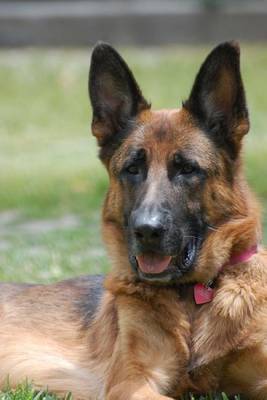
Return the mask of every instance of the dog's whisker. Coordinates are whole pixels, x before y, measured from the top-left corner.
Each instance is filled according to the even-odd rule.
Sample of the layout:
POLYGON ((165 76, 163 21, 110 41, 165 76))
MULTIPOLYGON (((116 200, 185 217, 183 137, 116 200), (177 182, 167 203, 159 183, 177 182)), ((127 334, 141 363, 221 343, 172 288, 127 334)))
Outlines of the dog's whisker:
POLYGON ((217 227, 207 224, 207 228, 213 231, 218 231, 219 229, 217 227))

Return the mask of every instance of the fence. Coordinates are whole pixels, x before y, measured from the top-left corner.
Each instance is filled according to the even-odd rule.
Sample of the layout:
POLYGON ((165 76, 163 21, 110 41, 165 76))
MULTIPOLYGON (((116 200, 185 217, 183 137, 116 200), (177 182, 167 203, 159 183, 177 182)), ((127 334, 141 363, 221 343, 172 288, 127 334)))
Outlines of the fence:
POLYGON ((128 45, 134 44, 141 45, 154 45, 163 44, 216 42, 233 39, 244 41, 267 41, 267 0, 244 1, 202 0, 188 1, 168 0, 156 1, 112 0, 84 1, 67 0, 63 1, 47 0, 26 1, 22 0, 12 0, 6 1, 0 0, 0 46, 76 46, 91 45, 98 40, 108 41, 115 44, 128 45))

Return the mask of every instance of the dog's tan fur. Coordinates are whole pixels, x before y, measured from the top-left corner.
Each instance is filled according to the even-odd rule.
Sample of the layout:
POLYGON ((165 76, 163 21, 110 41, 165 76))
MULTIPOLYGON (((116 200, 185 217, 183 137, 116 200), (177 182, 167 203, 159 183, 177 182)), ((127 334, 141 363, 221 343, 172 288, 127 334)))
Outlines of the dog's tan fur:
MULTIPOLYGON (((267 399, 266 374, 267 370, 266 349, 266 335, 267 311, 266 307, 267 295, 267 252, 261 248, 248 262, 233 266, 228 266, 219 276, 215 296, 211 304, 203 305, 200 310, 194 311, 193 334, 193 342, 191 366, 193 380, 200 385, 200 391, 213 390, 225 391, 230 394, 242 393, 247 395, 249 399, 267 399)), ((231 223, 234 230, 230 230, 225 237, 222 229, 214 235, 214 245, 221 235, 232 246, 244 244, 248 248, 253 240, 257 239, 255 227, 256 216, 235 221, 231 223)))
MULTIPOLYGON (((262 249, 247 262, 220 270, 233 254, 242 252, 260 241, 260 228, 258 207, 245 182, 240 158, 236 161, 234 184, 226 181, 226 153, 220 150, 214 158, 215 146, 202 131, 186 107, 179 110, 152 111, 145 102, 138 109, 135 128, 110 158, 104 160, 110 179, 110 185, 103 209, 103 234, 113 266, 112 270, 105 280, 105 289, 96 312, 91 319, 87 319, 87 310, 76 305, 83 304, 90 289, 90 284, 82 279, 71 280, 51 285, 16 285, 2 284, 0 292, 1 301, 0 352, 0 379, 2 388, 8 375, 12 387, 27 377, 38 388, 46 388, 61 395, 71 391, 75 399, 100 400, 161 400, 175 398, 189 390, 200 392, 215 390, 248 393, 251 399, 267 399, 267 346, 265 324, 267 320, 267 268, 267 254, 262 249), (148 180, 152 197, 162 189, 166 175, 166 160, 174 150, 186 151, 208 172, 216 169, 216 175, 210 174, 206 189, 204 202, 208 220, 215 226, 206 238, 199 254, 197 266, 193 272, 184 275, 181 288, 152 286, 138 281, 129 263, 127 245, 122 226, 123 192, 116 176, 126 156, 127 149, 140 142, 147 152, 150 166, 148 180), (194 305, 191 282, 206 282, 217 277, 214 301, 201 307, 194 305), (223 219, 221 215, 230 215, 228 219, 223 219)), ((236 122, 234 133, 235 145, 240 152, 242 138, 248 130, 248 119, 242 118, 236 122)), ((107 133, 106 127, 94 120, 93 131, 101 147, 107 133)), ((224 80, 228 85, 219 87, 217 95, 221 104, 232 81, 226 70, 224 80)), ((188 206, 194 209, 194 203, 189 201, 188 206)), ((194 189, 198 190, 197 180, 194 189)))
MULTIPOLYGON (((176 397, 187 387, 189 381, 186 370, 189 359, 190 323, 176 289, 151 287, 145 284, 137 283, 130 267, 124 238, 120 229, 110 222, 110 209, 120 212, 120 198, 118 184, 111 175, 111 185, 105 204, 103 215, 103 232, 113 263, 113 271, 106 280, 106 290, 93 322, 88 326, 83 324, 83 315, 77 313, 74 305, 83 294, 84 284, 78 279, 51 285, 24 286, 4 285, 1 290, 0 367, 1 382, 3 386, 8 375, 12 387, 26 378, 32 380, 36 388, 46 388, 61 395, 71 391, 74 398, 85 399, 168 399, 163 394, 168 393, 176 397)), ((147 111, 140 115, 140 127, 134 139, 130 138, 123 145, 117 159, 123 159, 123 148, 127 148, 131 140, 143 140, 142 125, 147 124, 147 146, 154 147, 153 134, 156 128, 167 123, 188 130, 188 113, 182 110, 173 112, 157 112, 147 111)), ((162 147, 159 146, 158 162, 162 154, 162 147)), ((190 139, 184 138, 186 142, 190 143, 190 139)), ((192 128, 192 135, 197 135, 192 128)))

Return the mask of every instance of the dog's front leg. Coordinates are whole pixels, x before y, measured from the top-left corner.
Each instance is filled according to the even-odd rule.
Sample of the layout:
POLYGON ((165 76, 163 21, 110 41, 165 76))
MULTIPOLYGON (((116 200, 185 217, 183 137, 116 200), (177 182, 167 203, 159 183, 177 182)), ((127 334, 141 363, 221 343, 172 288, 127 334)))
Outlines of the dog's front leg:
POLYGON ((185 367, 189 357, 189 351, 183 335, 187 329, 183 330, 180 324, 187 328, 187 323, 183 321, 179 308, 173 303, 169 309, 176 309, 172 319, 163 304, 155 309, 150 302, 145 302, 139 298, 131 296, 121 296, 117 298, 118 320, 118 335, 110 364, 106 381, 106 399, 111 400, 167 400, 174 392, 176 397, 177 389, 183 381, 186 374, 185 367))
POLYGON ((172 377, 168 380, 167 373, 168 368, 166 369, 161 365, 161 361, 157 354, 158 349, 151 350, 148 343, 146 343, 146 338, 136 338, 137 342, 133 349, 133 343, 130 343, 131 339, 131 335, 129 335, 129 341, 119 337, 118 342, 113 355, 113 359, 109 369, 109 372, 106 384, 106 400, 168 400, 172 399, 159 393, 166 394, 171 383, 172 377))

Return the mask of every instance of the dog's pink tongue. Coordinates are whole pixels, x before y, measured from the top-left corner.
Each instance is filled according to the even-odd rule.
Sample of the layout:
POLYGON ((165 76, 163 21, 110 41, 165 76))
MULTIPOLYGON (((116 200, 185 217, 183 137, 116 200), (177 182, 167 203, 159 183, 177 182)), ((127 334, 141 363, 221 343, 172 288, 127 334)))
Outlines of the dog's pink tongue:
POLYGON ((139 265, 139 267, 144 273, 157 274, 161 273, 162 272, 167 269, 168 265, 170 264, 171 258, 170 256, 162 256, 155 254, 145 254, 136 257, 139 265))

